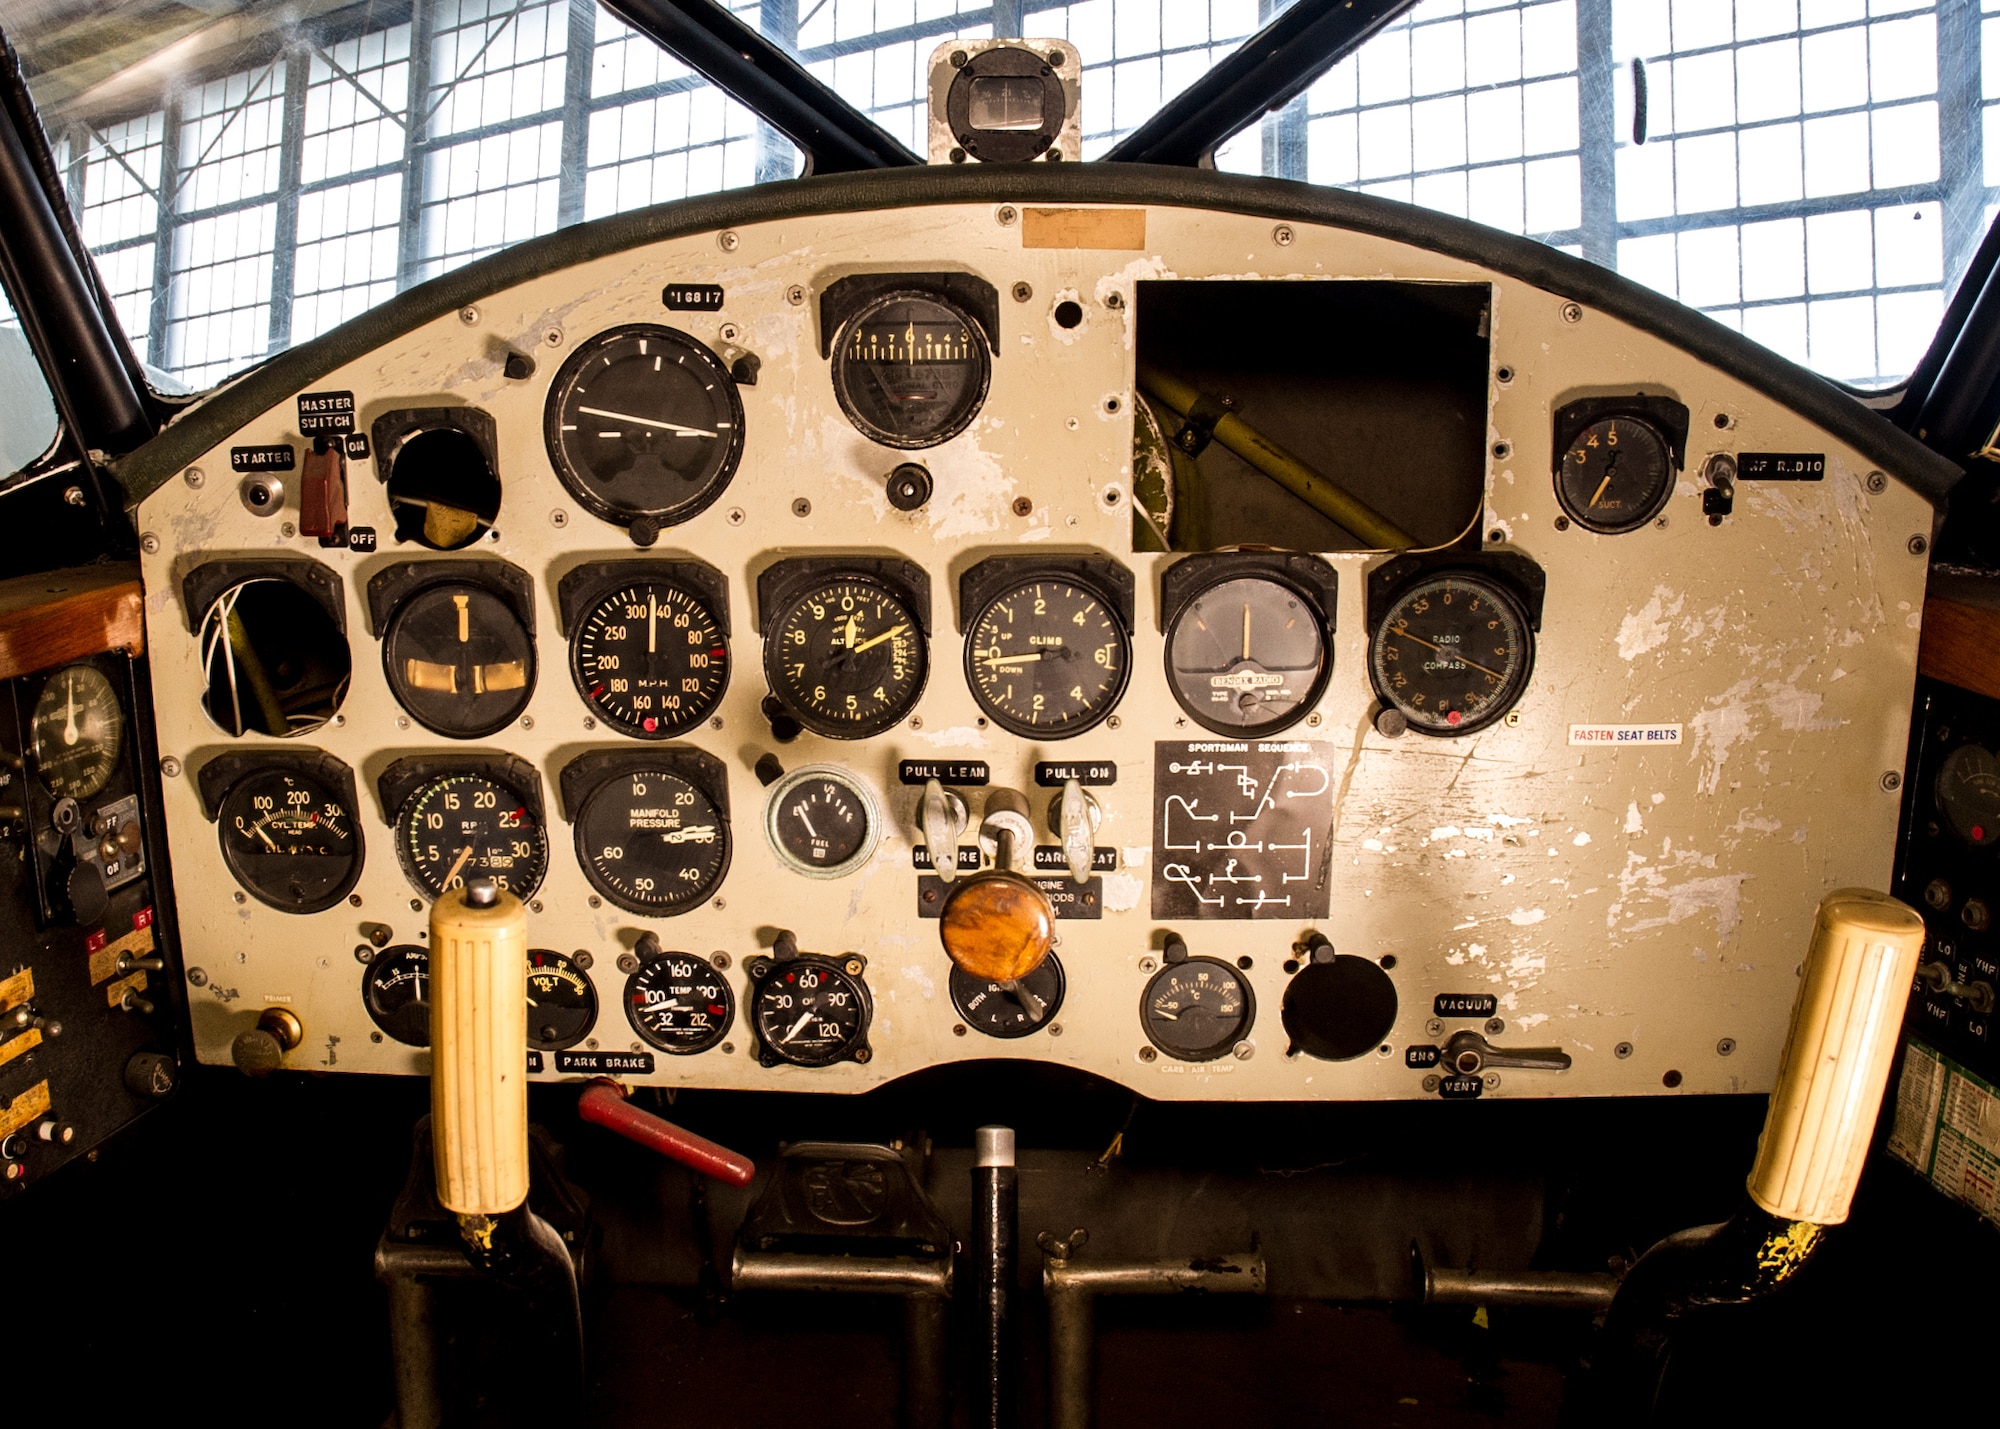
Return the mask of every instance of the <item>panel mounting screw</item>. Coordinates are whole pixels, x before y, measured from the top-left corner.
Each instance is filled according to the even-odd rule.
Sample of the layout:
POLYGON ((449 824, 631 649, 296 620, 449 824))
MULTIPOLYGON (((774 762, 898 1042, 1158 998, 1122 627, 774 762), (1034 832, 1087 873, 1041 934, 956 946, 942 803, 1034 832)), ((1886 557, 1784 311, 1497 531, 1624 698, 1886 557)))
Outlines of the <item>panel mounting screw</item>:
POLYGON ((617 967, 620 972, 630 974, 637 970, 639 965, 637 957, 630 952, 620 953, 617 959, 617 967))
POLYGON ((812 505, 809 499, 803 497, 795 498, 791 505, 792 513, 797 517, 803 518, 810 516, 812 509, 812 505))
POLYGON ((1317 728, 1322 722, 1322 716, 1318 711, 1314 711, 1307 716, 1306 723, 1309 727, 1317 728))
POLYGON ((376 954, 375 948, 369 944, 364 943, 355 945, 353 953, 356 962, 365 965, 372 963, 376 954))
POLYGON ((1630 1042, 1619 1042, 1614 1048, 1614 1056, 1620 1059, 1626 1059, 1632 1056, 1634 1048, 1630 1042))
POLYGON ((1294 242, 1295 233, 1292 227, 1281 223, 1274 228, 1272 237, 1275 244, 1281 247, 1289 246, 1294 242))
POLYGON ((204 969, 198 967, 188 968, 186 976, 189 984, 195 987, 205 987, 208 983, 209 979, 204 969))
POLYGON ((1880 781, 1881 788, 1886 791, 1893 792, 1899 789, 1902 782, 1902 775, 1896 771, 1888 771, 1883 774, 1880 781))
POLYGON ((1554 528, 1559 532, 1568 530, 1571 524, 1569 519, 1565 516, 1557 516, 1554 521, 1554 528))
POLYGON ((1578 323, 1582 320, 1584 313, 1581 305, 1573 302, 1569 302, 1562 305, 1560 312, 1561 318, 1564 323, 1573 325, 1578 323))
POLYGON ((1929 547, 1928 537, 1920 534, 1911 537, 1907 544, 1907 548, 1912 555, 1919 556, 1925 555, 1929 547))
POLYGON ((1015 301, 1025 303, 1031 300, 1033 295, 1033 290, 1030 284, 1024 281, 1018 281, 1012 285, 1011 294, 1015 301))
POLYGON ((1496 1017, 1488 1020, 1484 1026, 1484 1031, 1489 1035, 1498 1035, 1505 1032, 1505 1024, 1503 1019, 1496 1017))
POLYGON ((565 335, 562 329, 557 327, 552 327, 544 331, 542 337, 544 343, 551 347, 561 346, 565 339, 565 335))
POLYGON ((806 290, 803 285, 793 284, 786 289, 785 296, 787 303, 793 306, 800 306, 804 304, 806 299, 806 290))
POLYGON ((1426 1021, 1425 1026, 1426 1035, 1434 1037, 1442 1035, 1445 1026, 1441 1019, 1433 1018, 1426 1021))
POLYGON ((1247 1041, 1242 1041, 1235 1044, 1232 1049, 1232 1055, 1237 1060, 1250 1060, 1254 1055, 1255 1048, 1253 1044, 1247 1041))
POLYGON ((152 555, 157 554, 161 548, 160 538, 155 533, 147 533, 141 536, 140 545, 142 550, 145 554, 152 555))
POLYGON ((296 536, 297 532, 295 524, 288 521, 281 523, 280 529, 281 537, 289 539, 296 536))
POLYGON ((1873 494, 1879 494, 1886 490, 1887 484, 1887 479, 1885 474, 1879 471, 1872 471, 1867 476, 1864 483, 1867 491, 1873 494))
POLYGON ((954 50, 950 56, 950 63, 955 68, 962 68, 969 62, 969 56, 965 50, 954 50))
POLYGON ((1121 310, 1124 306, 1124 298, 1123 293, 1115 289, 1106 294, 1103 305, 1109 310, 1121 310))
POLYGON ((718 333, 720 340, 726 343, 736 342, 740 335, 740 330, 735 323, 725 323, 720 326, 718 333))
POLYGON ((1737 1047, 1734 1038, 1724 1037, 1717 1042, 1715 1050, 1719 1056, 1730 1056, 1737 1047))
POLYGON ((1149 1046, 1139 1048, 1138 1057, 1140 1061, 1150 1063, 1157 1059, 1157 1051, 1149 1046))
POLYGON ((995 212, 996 221, 1003 227, 1011 226, 1018 220, 1018 211, 1011 205, 1001 205, 995 212))
POLYGON ((558 529, 566 527, 568 523, 568 513, 561 508, 551 509, 549 517, 551 525, 558 529))
POLYGON ((171 779, 179 777, 182 771, 182 763, 177 757, 169 755, 162 758, 160 762, 160 771, 164 778, 171 779))
POLYGON ((190 467, 185 472, 183 478, 187 486, 193 489, 201 489, 205 479, 203 472, 197 467, 190 467))
POLYGON ((458 315, 461 322, 468 326, 476 325, 480 320, 480 311, 476 306, 468 305, 459 310, 458 315))
POLYGON ((1030 515, 1033 509, 1033 501, 1026 496, 1016 497, 1012 504, 1013 513, 1017 516, 1024 517, 1030 515))
POLYGON ((735 252, 740 244, 740 236, 733 230, 723 230, 718 235, 717 239, 719 247, 726 252, 735 252))
POLYGON ((1142 973, 1150 974, 1157 969, 1157 961, 1151 957, 1140 958, 1137 969, 1142 973))
POLYGON ((1440 1078, 1436 1075, 1426 1075, 1422 1081, 1422 1089, 1428 1093, 1435 1093, 1441 1084, 1440 1078))
POLYGON ((1499 1073, 1489 1072, 1484 1075, 1484 1085, 1488 1090, 1496 1089, 1501 1085, 1501 1079, 1499 1073))
POLYGON ((726 522, 732 526, 741 526, 746 519, 744 511, 740 508, 731 508, 726 514, 726 522))
POLYGON ((731 955, 725 951, 717 951, 711 955, 710 962, 718 971, 727 971, 732 964, 731 955))
POLYGON ((1502 440, 1494 443, 1492 452, 1495 459, 1504 461, 1510 458, 1513 450, 1510 442, 1502 440))

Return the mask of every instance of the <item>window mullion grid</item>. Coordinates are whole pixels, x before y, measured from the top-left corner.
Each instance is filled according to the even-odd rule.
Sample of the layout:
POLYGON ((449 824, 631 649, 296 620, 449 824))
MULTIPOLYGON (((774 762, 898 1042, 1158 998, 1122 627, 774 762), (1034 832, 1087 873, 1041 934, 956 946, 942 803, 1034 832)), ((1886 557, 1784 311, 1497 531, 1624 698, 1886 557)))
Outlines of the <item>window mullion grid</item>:
POLYGON ((1585 259, 1616 270, 1616 135, 1615 70, 1611 0, 1577 0, 1577 37, 1581 205, 1581 245, 1585 259))
POLYGON ((269 327, 269 351, 282 352, 291 345, 298 216, 307 92, 310 76, 310 50, 298 46, 285 55, 282 130, 272 261, 269 327))
POLYGON ((589 101, 594 54, 597 6, 595 0, 571 0, 568 18, 561 159, 558 180, 558 228, 581 222, 584 216, 589 127, 592 113, 589 101))
POLYGON ((179 156, 182 112, 186 90, 171 91, 165 100, 162 129, 162 148, 152 290, 146 361, 155 367, 166 370, 173 269, 172 262, 180 184, 179 156))
POLYGON ((399 219, 397 289, 404 290, 416 283, 422 260, 422 232, 425 210, 423 186, 428 139, 427 107, 429 98, 435 10, 431 0, 411 0, 411 32, 401 211, 399 219))
MULTIPOLYGON (((789 139, 759 116, 757 124, 757 151, 755 178, 760 183, 786 179, 792 176, 794 161, 794 148, 789 139)), ((788 53, 796 53, 799 21, 799 0, 762 0, 759 13, 760 30, 766 37, 788 53)))

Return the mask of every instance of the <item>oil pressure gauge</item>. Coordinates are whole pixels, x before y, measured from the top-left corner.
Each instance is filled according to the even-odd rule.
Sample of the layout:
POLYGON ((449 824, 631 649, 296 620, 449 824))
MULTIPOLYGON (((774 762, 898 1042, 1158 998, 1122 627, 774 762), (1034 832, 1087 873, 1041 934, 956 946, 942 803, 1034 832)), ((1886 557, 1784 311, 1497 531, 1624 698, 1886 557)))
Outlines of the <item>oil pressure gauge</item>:
POLYGON ((768 1067, 783 1063, 803 1067, 824 1067, 846 1059, 866 1063, 872 1055, 866 1041, 873 1005, 862 976, 864 960, 857 956, 838 959, 794 952, 789 956, 753 960, 748 969, 753 979, 752 1016, 757 1036, 760 1061, 768 1067))

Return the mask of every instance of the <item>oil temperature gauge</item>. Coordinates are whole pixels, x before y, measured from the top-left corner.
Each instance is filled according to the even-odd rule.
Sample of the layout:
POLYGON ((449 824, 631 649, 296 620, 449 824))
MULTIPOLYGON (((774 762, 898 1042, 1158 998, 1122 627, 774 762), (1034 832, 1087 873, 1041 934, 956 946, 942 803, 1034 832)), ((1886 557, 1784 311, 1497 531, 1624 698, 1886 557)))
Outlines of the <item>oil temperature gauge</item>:
POLYGON ((836 765, 812 765, 787 773, 773 786, 766 805, 765 829, 771 848, 788 867, 806 877, 827 879, 843 877, 868 863, 881 840, 879 804, 864 782, 836 765))
POLYGON ((378 952, 363 971, 362 993, 366 1010, 379 1029, 390 1038, 409 1046, 422 1048, 430 1045, 430 1016, 428 950, 418 945, 395 945, 378 952))
POLYGON ((734 998, 726 979, 704 958, 684 952, 662 951, 657 938, 646 933, 635 949, 643 961, 627 982, 625 1000, 627 1016, 636 1033, 650 1045, 671 1055, 691 1055, 707 1051, 723 1040, 733 1020, 734 998))
POLYGON ((527 956, 528 1043, 531 1048, 553 1052, 571 1047, 587 1035, 595 1021, 599 1007, 594 986, 582 969, 589 964, 587 955, 567 956, 550 950, 530 949, 527 956))

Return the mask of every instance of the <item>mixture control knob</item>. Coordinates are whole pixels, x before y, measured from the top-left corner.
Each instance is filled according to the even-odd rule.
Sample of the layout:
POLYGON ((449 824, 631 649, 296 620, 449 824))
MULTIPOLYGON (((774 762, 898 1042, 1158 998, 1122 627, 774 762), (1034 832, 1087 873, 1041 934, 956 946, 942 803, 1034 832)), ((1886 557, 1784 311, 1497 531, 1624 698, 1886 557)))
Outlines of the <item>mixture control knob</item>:
POLYGON ((1048 827, 1060 842, 1068 869, 1074 882, 1079 885, 1086 883, 1090 874, 1095 850, 1094 837, 1102 821, 1102 810, 1095 797, 1087 791, 1079 780, 1072 778, 1064 781, 1061 790, 1051 799, 1048 810, 1048 827))
POLYGON ((994 867, 958 883, 947 897, 940 916, 940 937, 948 957, 970 977, 1011 988, 1043 964, 1054 941, 1055 906, 1044 891, 1012 867, 1021 850, 1033 850, 1033 833, 1024 796, 1011 789, 990 789, 979 835, 981 846, 994 858, 994 867))
POLYGON ((1559 1048, 1504 1048, 1493 1045, 1479 1032, 1466 1030, 1452 1035, 1443 1048, 1443 1062, 1458 1074, 1471 1075, 1486 1069, 1568 1070, 1572 1064, 1572 1058, 1559 1048))
MULTIPOLYGON (((231 1046, 232 1060, 239 1070, 252 1077, 261 1077, 282 1068, 285 1054, 297 1048, 303 1041, 303 1027, 296 1015, 284 1007, 270 1007, 263 1010, 255 1027, 237 1035, 231 1046)), ((128 1084, 132 1068, 128 1065, 128 1084)))
POLYGON ((937 878, 948 886, 956 878, 958 838, 967 826, 968 816, 965 799, 933 777, 926 781, 919 801, 919 822, 926 850, 937 878))

